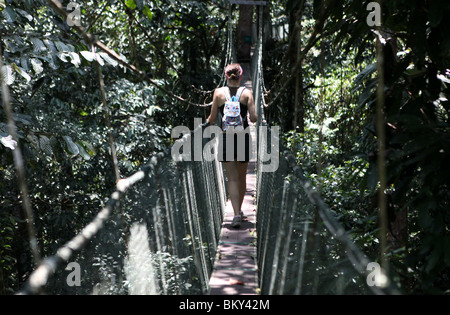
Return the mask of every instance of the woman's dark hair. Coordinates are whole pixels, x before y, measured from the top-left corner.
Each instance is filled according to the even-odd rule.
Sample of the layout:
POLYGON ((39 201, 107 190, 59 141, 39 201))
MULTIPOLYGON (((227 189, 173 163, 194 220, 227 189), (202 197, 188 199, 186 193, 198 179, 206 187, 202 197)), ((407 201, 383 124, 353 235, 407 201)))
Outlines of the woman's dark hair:
POLYGON ((225 75, 228 80, 238 80, 242 77, 243 71, 241 66, 237 63, 233 64, 231 64, 226 67, 225 70, 225 75))

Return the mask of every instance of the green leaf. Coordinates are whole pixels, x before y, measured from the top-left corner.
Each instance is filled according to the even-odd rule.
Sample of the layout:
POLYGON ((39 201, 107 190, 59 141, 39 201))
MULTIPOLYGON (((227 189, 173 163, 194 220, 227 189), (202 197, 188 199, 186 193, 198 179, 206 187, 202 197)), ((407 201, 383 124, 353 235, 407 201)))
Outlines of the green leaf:
MULTIPOLYGON (((33 21, 33 16, 27 12, 23 10, 19 9, 16 8, 16 11, 23 16, 30 22, 33 21)), ((0 5, 1 7, 1 3, 0 5)))
POLYGON ((115 67, 118 65, 118 61, 117 61, 109 56, 107 53, 101 52, 99 54, 103 60, 104 60, 111 65, 115 67))
POLYGON ((66 142, 67 146, 67 150, 70 154, 74 155, 78 155, 80 152, 80 151, 77 145, 75 144, 70 136, 63 136, 63 138, 66 142))
POLYGON ((1 67, 1 69, 0 73, 2 81, 6 83, 7 85, 11 85, 15 81, 15 77, 13 71, 13 69, 11 65, 5 65, 1 67))
POLYGON ((12 66, 15 72, 19 73, 21 76, 27 80, 27 82, 30 82, 31 80, 31 76, 27 74, 25 70, 23 68, 19 67, 15 64, 12 64, 12 66))
POLYGON ((135 9, 137 5, 136 4, 134 0, 126 0, 126 4, 128 8, 133 9, 135 9))
POLYGON ((45 136, 40 136, 39 140, 39 144, 41 149, 44 152, 49 155, 51 155, 53 154, 53 150, 51 144, 51 142, 49 138, 45 136))
POLYGON ((79 153, 84 160, 89 160, 91 159, 91 155, 87 153, 83 146, 78 142, 76 144, 77 148, 78 146, 79 152, 79 153))
POLYGON ((429 214, 428 209, 424 208, 419 208, 418 211, 418 222, 421 227, 425 229, 429 228, 431 226, 432 220, 431 216, 429 214))
POLYGON ((50 53, 48 53, 47 56, 41 58, 46 61, 47 61, 52 69, 55 70, 59 68, 58 64, 56 62, 55 55, 50 53))
POLYGON ((44 71, 43 64, 40 60, 36 58, 32 58, 30 61, 33 69, 37 75, 44 71))
POLYGON ((4 19, 9 23, 14 23, 16 20, 17 16, 13 9, 10 7, 6 7, 2 12, 4 19))
POLYGON ((372 91, 376 86, 377 85, 377 81, 375 79, 369 83, 364 89, 360 95, 358 99, 358 103, 359 107, 361 107, 368 103, 370 99, 371 99, 373 94, 372 91))
POLYGON ((13 150, 17 147, 17 142, 14 140, 13 140, 11 135, 10 135, 6 137, 0 137, 0 143, 4 145, 4 146, 13 150))
POLYGON ((95 148, 91 144, 86 141, 82 140, 83 141, 78 142, 79 144, 83 146, 83 147, 87 152, 90 156, 93 156, 97 154, 95 148))
POLYGON ((95 58, 95 54, 94 52, 86 51, 80 51, 80 53, 87 61, 92 62, 95 58))
POLYGON ((95 54, 95 60, 101 65, 99 66, 104 66, 104 64, 105 64, 103 59, 100 54, 96 53, 95 54))
POLYGON ((35 54, 39 54, 48 50, 49 49, 45 46, 44 42, 39 39, 40 38, 32 37, 34 38, 30 38, 31 43, 32 41, 33 47, 33 51, 35 54))
POLYGON ((150 107, 146 109, 146 111, 147 115, 152 116, 154 115, 156 111, 162 111, 162 109, 158 106, 151 105, 150 107))
POLYGON ((374 73, 377 69, 377 64, 375 63, 368 65, 366 68, 357 75, 354 81, 354 84, 357 85, 361 83, 364 79, 374 73))
POLYGON ((144 14, 148 17, 151 22, 153 18, 153 14, 149 7, 146 4, 145 7, 143 11, 144 14))
POLYGON ((68 52, 72 51, 73 52, 74 50, 72 45, 67 45, 64 43, 60 41, 54 41, 54 45, 55 45, 58 51, 63 52, 68 52))
POLYGON ((78 68, 81 63, 81 60, 78 54, 74 52, 69 52, 69 55, 71 59, 71 63, 76 67, 78 68))

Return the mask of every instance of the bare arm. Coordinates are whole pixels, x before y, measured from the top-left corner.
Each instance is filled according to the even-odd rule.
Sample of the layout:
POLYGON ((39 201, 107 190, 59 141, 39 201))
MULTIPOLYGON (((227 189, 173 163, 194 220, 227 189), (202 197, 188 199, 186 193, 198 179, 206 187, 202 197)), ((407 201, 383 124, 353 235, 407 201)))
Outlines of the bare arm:
POLYGON ((250 121, 253 123, 256 123, 258 119, 258 117, 256 113, 255 105, 253 95, 251 91, 249 91, 247 106, 250 117, 250 121))
POLYGON ((210 124, 214 124, 216 122, 218 113, 218 109, 221 104, 221 97, 220 93, 218 89, 216 89, 214 93, 213 99, 210 116, 206 119, 208 120, 210 124))

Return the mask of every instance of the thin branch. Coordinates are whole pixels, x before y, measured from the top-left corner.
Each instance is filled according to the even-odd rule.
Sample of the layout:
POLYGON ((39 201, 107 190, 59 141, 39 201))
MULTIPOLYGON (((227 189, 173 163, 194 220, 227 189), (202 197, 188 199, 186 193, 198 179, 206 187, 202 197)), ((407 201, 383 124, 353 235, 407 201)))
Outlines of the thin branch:
MULTIPOLYGON (((377 159, 378 178, 380 185, 378 192, 380 235, 380 257, 381 265, 387 273, 388 268, 387 249, 387 239, 386 235, 388 230, 387 205, 385 190, 387 186, 386 159, 385 155, 386 145, 385 120, 384 105, 385 101, 384 80, 384 62, 383 47, 379 38, 377 38, 376 43, 377 73, 378 79, 376 95, 377 95, 376 118, 376 131, 378 152, 377 159)), ((377 0, 381 7, 381 0, 377 0)))
POLYGON ((3 60, 3 52, 0 46, 0 79, 3 104, 4 111, 7 119, 8 127, 8 131, 15 143, 15 147, 13 150, 13 157, 20 191, 22 202, 22 206, 26 219, 29 240, 34 262, 36 265, 40 262, 41 258, 36 235, 34 217, 26 181, 26 178, 24 162, 20 146, 15 123, 13 116, 13 111, 8 87, 1 74, 1 71, 4 65, 3 60))
POLYGON ((100 64, 96 61, 94 61, 98 73, 98 77, 100 88, 105 119, 108 133, 111 155, 113 161, 114 173, 115 171, 116 184, 120 179, 120 173, 119 169, 118 162, 114 140, 110 118, 108 105, 107 103, 105 87, 102 71, 100 64))
POLYGON ((90 32, 88 31, 96 24, 99 19, 103 14, 107 7, 110 3, 111 0, 109 0, 109 1, 105 3, 104 7, 102 8, 100 12, 94 19, 95 20, 91 22, 86 31, 86 32, 90 32))

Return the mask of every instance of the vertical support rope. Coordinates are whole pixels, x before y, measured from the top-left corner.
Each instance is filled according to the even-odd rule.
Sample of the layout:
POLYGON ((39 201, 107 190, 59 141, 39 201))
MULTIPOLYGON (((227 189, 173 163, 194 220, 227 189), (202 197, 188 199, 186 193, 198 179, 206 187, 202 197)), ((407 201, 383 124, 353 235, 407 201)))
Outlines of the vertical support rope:
POLYGON ((259 109, 258 117, 260 117, 261 121, 265 121, 264 108, 264 97, 261 84, 262 82, 261 77, 262 79, 262 68, 263 46, 263 10, 264 10, 263 6, 259 6, 259 8, 258 12, 259 16, 258 21, 259 19, 258 32, 258 45, 257 74, 258 83, 257 87, 259 96, 259 109))

